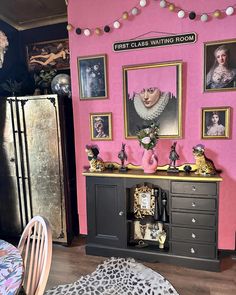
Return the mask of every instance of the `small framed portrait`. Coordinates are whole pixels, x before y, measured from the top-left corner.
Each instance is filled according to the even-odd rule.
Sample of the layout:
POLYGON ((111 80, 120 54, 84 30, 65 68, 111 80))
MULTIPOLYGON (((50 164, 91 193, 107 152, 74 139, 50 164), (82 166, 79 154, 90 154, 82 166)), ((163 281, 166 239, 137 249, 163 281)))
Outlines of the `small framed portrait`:
POLYGON ((230 125, 230 107, 218 107, 216 108, 202 108, 202 138, 205 139, 228 139, 230 136, 229 123, 230 125))
POLYGON ((78 72, 79 80, 80 98, 81 100, 96 99, 104 99, 108 97, 107 88, 107 55, 98 55, 95 56, 78 57, 78 72))
POLYGON ((174 61, 172 62, 168 62, 151 64, 124 66, 123 69, 124 118, 125 124, 125 137, 128 139, 136 138, 137 131, 143 126, 147 126, 154 121, 158 123, 159 127, 159 138, 180 138, 182 134, 182 112, 182 62, 178 61, 174 61))
POLYGON ((30 44, 26 47, 27 51, 27 62, 29 71, 39 71, 43 69, 48 70, 52 68, 58 70, 69 69, 70 65, 69 44, 68 39, 61 39, 63 40, 58 40, 47 42, 43 42, 30 44))
POLYGON ((204 88, 203 86, 205 92, 220 91, 229 91, 236 90, 236 39, 230 39, 232 40, 215 41, 204 43, 204 88))
POLYGON ((110 113, 91 113, 90 116, 90 121, 91 139, 94 140, 112 140, 112 114, 110 113))
POLYGON ((142 186, 140 187, 136 187, 134 193, 134 214, 136 218, 143 218, 143 216, 152 216, 154 215, 155 205, 155 198, 153 193, 152 195, 152 190, 150 187, 146 186, 142 186))

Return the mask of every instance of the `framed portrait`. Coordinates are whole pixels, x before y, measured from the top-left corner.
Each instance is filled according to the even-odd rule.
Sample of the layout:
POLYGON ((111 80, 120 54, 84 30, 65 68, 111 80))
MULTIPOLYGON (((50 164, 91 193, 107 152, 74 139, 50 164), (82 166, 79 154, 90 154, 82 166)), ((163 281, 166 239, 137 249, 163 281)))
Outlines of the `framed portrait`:
POLYGON ((133 232, 134 230, 134 234, 133 236, 134 240, 145 240, 149 241, 158 242, 160 232, 159 228, 158 223, 154 223, 148 222, 147 223, 139 221, 140 220, 135 220, 133 223, 133 228, 134 226, 133 232))
POLYGON ((29 71, 39 71, 43 69, 50 69, 52 68, 58 70, 69 69, 70 65, 69 44, 68 39, 61 39, 63 40, 58 40, 47 42, 43 42, 30 44, 26 47, 27 53, 27 63, 29 71))
POLYGON ((230 125, 230 107, 218 107, 216 108, 202 108, 202 138, 205 139, 228 139, 230 136, 229 123, 230 125))
POLYGON ((94 140, 112 140, 112 114, 110 113, 91 113, 90 116, 90 121, 91 139, 94 140))
POLYGON ((134 195, 134 209, 133 207, 134 214, 136 218, 142 218, 145 216, 152 216, 154 215, 155 205, 155 197, 153 193, 152 195, 152 190, 150 187, 146 186, 143 186, 135 188, 134 195))
POLYGON ((159 126, 159 138, 180 138, 182 134, 182 61, 175 61, 170 62, 149 64, 123 66, 123 83, 124 115, 125 137, 128 139, 137 138, 136 134, 138 130, 144 126, 148 126, 152 122, 158 122, 159 126))
POLYGON ((204 88, 203 86, 205 92, 220 91, 229 91, 236 90, 236 39, 230 39, 232 40, 215 41, 204 43, 204 88))
POLYGON ((107 55, 98 55, 95 56, 78 57, 77 62, 78 60, 78 66, 80 97, 81 100, 94 99, 104 99, 108 97, 107 88, 107 55))

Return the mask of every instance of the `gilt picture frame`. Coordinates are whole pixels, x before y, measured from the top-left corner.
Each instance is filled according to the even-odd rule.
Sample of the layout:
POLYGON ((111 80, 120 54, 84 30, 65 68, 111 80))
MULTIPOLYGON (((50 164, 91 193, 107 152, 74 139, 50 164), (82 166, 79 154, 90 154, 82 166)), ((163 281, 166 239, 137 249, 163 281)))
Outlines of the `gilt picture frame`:
POLYGON ((44 42, 33 43, 26 46, 27 56, 27 63, 29 71, 35 72, 39 72, 41 70, 48 70, 53 69, 60 70, 69 69, 70 67, 69 41, 68 39, 59 39, 61 40, 56 40, 44 42))
POLYGON ((136 134, 138 129, 151 124, 154 121, 159 123, 159 138, 181 138, 182 134, 182 71, 183 65, 182 61, 172 61, 170 62, 166 62, 147 64, 133 65, 123 66, 123 93, 124 119, 125 137, 128 139, 135 139, 137 138, 136 134), (149 98, 144 97, 148 93, 149 98))
POLYGON ((202 139, 229 139, 230 137, 230 107, 209 107, 205 108, 202 108, 202 118, 201 135, 202 139))
POLYGON ((107 81, 107 57, 106 53, 101 55, 89 56, 78 57, 77 61, 78 65, 79 90, 80 94, 80 100, 100 99, 104 99, 108 98, 107 81))
POLYGON ((112 113, 108 112, 109 113, 91 113, 90 116, 90 126, 91 140, 108 141, 112 140, 112 113))
POLYGON ((236 39, 228 39, 230 40, 213 41, 204 43, 204 70, 203 77, 204 75, 203 84, 203 91, 206 92, 229 91, 233 91, 236 90, 236 39))

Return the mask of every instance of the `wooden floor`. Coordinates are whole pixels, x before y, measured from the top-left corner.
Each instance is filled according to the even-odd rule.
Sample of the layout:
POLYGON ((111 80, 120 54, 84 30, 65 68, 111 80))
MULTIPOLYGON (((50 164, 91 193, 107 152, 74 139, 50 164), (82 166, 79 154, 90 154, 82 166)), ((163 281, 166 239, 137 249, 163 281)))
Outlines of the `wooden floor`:
MULTIPOLYGON (((176 289, 180 295, 236 295, 236 259, 228 267, 228 269, 220 272, 212 272, 195 270, 161 263, 149 263, 141 262, 145 265, 151 268, 159 273, 169 280, 176 289)), ((58 244, 53 246, 53 259, 48 282, 46 289, 48 289, 60 284, 71 283, 77 280, 82 276, 91 273, 96 269, 97 265, 103 262, 105 258, 97 256, 90 256, 85 254, 84 240, 80 239, 75 241, 69 248, 58 244)))

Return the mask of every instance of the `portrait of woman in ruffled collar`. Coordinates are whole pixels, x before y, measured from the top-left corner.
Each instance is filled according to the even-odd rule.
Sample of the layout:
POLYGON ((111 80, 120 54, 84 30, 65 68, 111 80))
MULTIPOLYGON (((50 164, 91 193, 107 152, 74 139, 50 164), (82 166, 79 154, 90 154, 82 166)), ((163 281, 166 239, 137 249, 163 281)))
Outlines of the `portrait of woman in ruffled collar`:
POLYGON ((128 66, 123 68, 124 72, 124 84, 125 88, 124 95, 126 138, 131 138, 135 136, 138 128, 145 125, 149 125, 151 122, 155 122, 159 124, 159 137, 175 138, 180 136, 181 118, 181 101, 182 97, 181 88, 181 76, 182 64, 178 62, 172 62, 174 63, 144 65, 138 66, 128 66))

